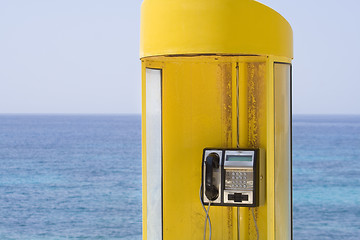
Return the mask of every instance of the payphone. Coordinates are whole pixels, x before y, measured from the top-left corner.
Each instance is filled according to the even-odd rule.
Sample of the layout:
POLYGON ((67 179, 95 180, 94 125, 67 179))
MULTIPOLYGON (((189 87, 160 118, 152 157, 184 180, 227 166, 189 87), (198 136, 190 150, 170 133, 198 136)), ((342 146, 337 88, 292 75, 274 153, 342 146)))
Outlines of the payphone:
POLYGON ((211 202, 211 205, 220 206, 253 207, 256 207, 264 204, 265 194, 265 158, 263 149, 227 149, 205 148, 203 152, 202 169, 202 201, 204 205, 211 202))

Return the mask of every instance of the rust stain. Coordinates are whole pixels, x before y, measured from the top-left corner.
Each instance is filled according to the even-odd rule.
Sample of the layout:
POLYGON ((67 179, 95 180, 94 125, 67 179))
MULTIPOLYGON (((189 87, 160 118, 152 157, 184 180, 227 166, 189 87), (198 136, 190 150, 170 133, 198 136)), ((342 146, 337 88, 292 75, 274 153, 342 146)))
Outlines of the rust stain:
POLYGON ((257 104, 256 93, 256 74, 257 68, 255 63, 249 63, 248 66, 248 125, 248 142, 249 146, 253 147, 257 146, 257 120, 256 115, 257 109, 256 102, 257 104))
MULTIPOLYGON (((228 63, 219 63, 218 66, 217 74, 219 90, 221 91, 221 104, 222 112, 221 116, 222 120, 222 130, 224 138, 222 140, 223 147, 231 147, 232 143, 232 63, 230 62, 228 63)), ((226 229, 223 229, 223 233, 224 239, 227 237, 228 240, 232 240, 233 232, 233 217, 232 208, 228 208, 224 209, 224 213, 226 217, 226 229)))
MULTIPOLYGON (((256 148, 260 147, 262 140, 267 139, 261 135, 266 135, 266 130, 263 125, 266 121, 265 116, 266 118, 266 97, 265 95, 266 91, 265 80, 266 82, 265 73, 265 68, 266 66, 264 62, 257 62, 253 63, 248 63, 247 68, 248 95, 248 143, 249 147, 256 148)), ((249 239, 256 239, 256 231, 251 210, 250 208, 248 217, 249 221, 248 229, 249 231, 249 239)), ((258 212, 259 214, 259 208, 254 208, 254 212, 255 218, 259 226, 258 212)))
POLYGON ((264 117, 264 111, 265 111, 264 107, 265 103, 264 102, 265 98, 264 93, 265 95, 265 63, 262 62, 248 63, 248 98, 248 121, 249 125, 248 132, 248 143, 250 147, 260 147, 260 139, 259 134, 263 133, 260 128, 261 128, 261 123, 264 117))
POLYGON ((220 85, 222 100, 222 116, 223 130, 225 138, 223 139, 223 143, 225 147, 230 147, 232 143, 232 63, 222 63, 218 64, 218 77, 220 85))
MULTIPOLYGON (((249 209, 249 237, 250 235, 249 239, 257 239, 257 234, 254 222, 253 220, 252 211, 253 210, 249 209)), ((258 209, 257 207, 252 209, 254 209, 254 215, 256 220, 258 224, 259 227, 258 209)), ((260 231, 259 232, 260 234, 260 231)), ((259 237, 260 239, 260 236, 259 237)))
POLYGON ((228 208, 227 209, 227 218, 228 234, 227 232, 228 236, 228 240, 232 240, 233 233, 232 229, 233 231, 233 215, 232 208, 230 207, 228 208))

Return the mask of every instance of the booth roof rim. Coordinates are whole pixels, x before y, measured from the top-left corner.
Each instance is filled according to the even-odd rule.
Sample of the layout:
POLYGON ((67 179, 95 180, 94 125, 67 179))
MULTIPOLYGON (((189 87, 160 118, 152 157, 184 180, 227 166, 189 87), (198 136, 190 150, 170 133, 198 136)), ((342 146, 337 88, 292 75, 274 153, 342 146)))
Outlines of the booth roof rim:
POLYGON ((293 35, 291 27, 284 17, 272 9, 254 0, 144 0, 141 7, 140 46, 140 58, 155 56, 178 55, 214 54, 223 55, 272 55, 293 58, 293 35))

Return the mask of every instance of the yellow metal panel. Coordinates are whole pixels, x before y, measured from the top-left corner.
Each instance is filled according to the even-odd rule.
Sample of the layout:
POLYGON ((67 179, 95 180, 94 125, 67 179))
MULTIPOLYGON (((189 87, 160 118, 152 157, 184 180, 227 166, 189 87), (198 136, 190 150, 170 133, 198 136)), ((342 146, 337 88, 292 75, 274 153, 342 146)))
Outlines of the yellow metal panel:
POLYGON ((144 0, 142 4, 141 11, 140 48, 140 57, 144 57, 164 55, 199 54, 215 54, 270 55, 281 56, 292 58, 293 54, 293 50, 292 29, 286 20, 279 14, 273 10, 253 0, 162 0, 144 0))
MULTIPOLYGON (((266 61, 262 62, 251 62, 246 64, 246 78, 248 86, 247 88, 248 94, 247 102, 248 106, 247 110, 248 112, 247 120, 248 122, 248 143, 249 147, 254 148, 265 148, 267 139, 266 130, 266 61)), ((254 209, 255 214, 255 218, 258 226, 260 238, 264 238, 267 234, 266 203, 265 205, 254 209)), ((255 224, 253 220, 252 213, 249 211, 249 232, 249 239, 256 239, 255 224)))
POLYGON ((267 138, 268 138, 266 150, 266 200, 268 208, 267 209, 267 230, 267 240, 274 240, 275 236, 275 230, 274 197, 274 124, 275 126, 274 117, 274 94, 273 71, 273 58, 269 57, 266 65, 267 71, 267 133, 267 138))
MULTIPOLYGON (((246 62, 239 60, 239 104, 238 109, 239 107, 239 132, 240 146, 245 148, 249 147, 248 140, 248 103, 248 86, 246 76, 247 76, 246 72, 247 66, 246 62)), ((248 208, 240 208, 240 225, 241 229, 240 234, 240 240, 249 240, 249 213, 248 208)))
MULTIPOLYGON (((202 63, 177 61, 179 62, 166 62, 164 69, 164 116, 163 120, 164 134, 164 239, 176 239, 180 236, 184 239, 201 239, 203 232, 204 214, 200 202, 198 192, 201 180, 201 161, 203 148, 207 146, 229 147, 231 143, 231 84, 231 63, 214 63, 208 62, 202 63), (209 86, 204 89, 204 85, 209 86)), ((230 208, 217 208, 213 207, 210 212, 212 218, 214 239, 229 239, 232 234, 232 213, 230 208)))
MULTIPOLYGON (((164 240, 179 239, 201 239, 203 235, 203 229, 205 216, 199 200, 199 189, 201 181, 201 164, 203 147, 236 147, 238 134, 240 147, 260 147, 266 150, 266 201, 265 205, 255 209, 255 213, 260 234, 260 239, 275 240, 275 228, 278 223, 274 209, 276 197, 274 183, 274 156, 275 120, 273 72, 273 57, 230 56, 226 57, 212 56, 198 56, 196 57, 155 57, 143 59, 143 73, 146 67, 159 68, 163 69, 163 150, 164 166, 163 204, 164 240), (237 101, 237 91, 240 95, 237 101)), ((237 209, 226 207, 211 207, 210 214, 213 226, 212 233, 213 239, 237 239, 237 209)), ((241 240, 256 239, 255 227, 251 213, 248 208, 240 208, 241 240)), ((143 213, 146 218, 146 176, 143 176, 143 213)), ((145 113, 145 94, 143 90, 143 113, 145 113)), ((146 239, 146 222, 143 226, 144 240, 146 239)), ((278 57, 284 61, 290 61, 289 58, 278 57)), ((143 141, 143 156, 146 148, 143 141)), ((144 156, 142 167, 146 167, 144 156)), ((280 184, 277 190, 277 194, 281 190, 280 184)), ((145 124, 143 116, 143 135, 145 124)), ((143 86, 146 79, 143 74, 143 86)), ((281 152, 287 149, 276 149, 281 152)), ((286 89, 280 88, 280 93, 286 89)))

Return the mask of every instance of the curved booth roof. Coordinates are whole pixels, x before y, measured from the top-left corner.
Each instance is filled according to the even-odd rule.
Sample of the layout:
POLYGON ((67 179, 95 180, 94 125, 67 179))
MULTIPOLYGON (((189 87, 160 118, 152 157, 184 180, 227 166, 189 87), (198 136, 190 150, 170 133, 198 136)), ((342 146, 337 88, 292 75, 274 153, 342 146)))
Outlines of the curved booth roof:
POLYGON ((168 55, 190 55, 207 54, 230 55, 271 55, 293 58, 293 45, 292 30, 288 22, 278 13, 262 4, 252 0, 144 0, 142 4, 141 11, 140 52, 140 58, 144 57, 168 55))

